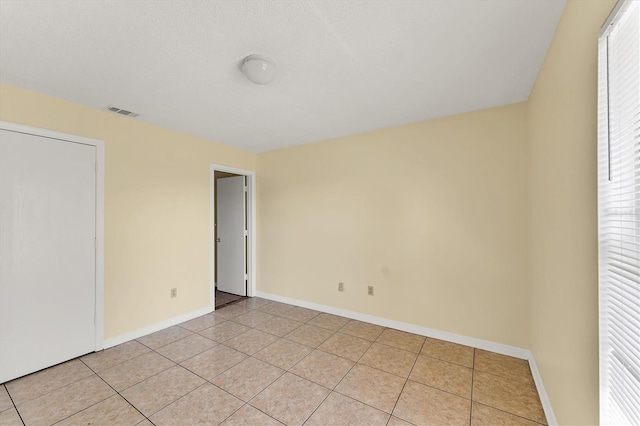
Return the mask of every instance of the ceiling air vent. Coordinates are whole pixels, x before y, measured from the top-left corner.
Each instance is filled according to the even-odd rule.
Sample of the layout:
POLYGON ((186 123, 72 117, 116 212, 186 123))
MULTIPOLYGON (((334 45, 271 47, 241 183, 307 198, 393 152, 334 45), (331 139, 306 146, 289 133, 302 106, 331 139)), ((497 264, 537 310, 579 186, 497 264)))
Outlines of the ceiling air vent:
POLYGON ((135 118, 140 116, 140 114, 130 111, 119 108, 113 106, 109 106, 104 109, 107 111, 129 117, 135 118))

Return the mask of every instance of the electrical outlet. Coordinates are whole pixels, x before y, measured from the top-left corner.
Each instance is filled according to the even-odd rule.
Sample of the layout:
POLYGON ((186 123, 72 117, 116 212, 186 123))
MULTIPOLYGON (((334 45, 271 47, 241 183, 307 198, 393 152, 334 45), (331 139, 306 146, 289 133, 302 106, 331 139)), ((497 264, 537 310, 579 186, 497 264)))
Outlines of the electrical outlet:
POLYGON ((170 293, 170 297, 173 298, 177 297, 177 288, 171 288, 170 293))
POLYGON ((369 296, 373 296, 374 294, 374 287, 372 286, 368 286, 368 294, 369 296))
POLYGON ((338 284, 338 291, 343 292, 344 290, 344 283, 340 282, 338 284))

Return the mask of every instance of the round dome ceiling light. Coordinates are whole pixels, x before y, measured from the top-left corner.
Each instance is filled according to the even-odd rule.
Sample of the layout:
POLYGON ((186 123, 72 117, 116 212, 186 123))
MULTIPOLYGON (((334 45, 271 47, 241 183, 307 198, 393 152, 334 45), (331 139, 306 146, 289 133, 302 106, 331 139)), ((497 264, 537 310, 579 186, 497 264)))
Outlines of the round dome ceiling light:
POLYGON ((274 61, 265 56, 253 54, 244 58, 241 69, 247 78, 254 83, 264 85, 270 83, 274 78, 277 71, 277 67, 274 61))

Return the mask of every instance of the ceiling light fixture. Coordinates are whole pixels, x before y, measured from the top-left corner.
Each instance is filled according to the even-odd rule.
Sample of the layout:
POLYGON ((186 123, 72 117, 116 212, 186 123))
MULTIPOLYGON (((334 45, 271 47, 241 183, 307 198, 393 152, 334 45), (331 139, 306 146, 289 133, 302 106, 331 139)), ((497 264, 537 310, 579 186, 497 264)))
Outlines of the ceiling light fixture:
POLYGON ((253 54, 244 58, 241 69, 247 78, 254 83, 264 85, 270 83, 274 78, 277 71, 277 67, 274 61, 265 56, 253 54))

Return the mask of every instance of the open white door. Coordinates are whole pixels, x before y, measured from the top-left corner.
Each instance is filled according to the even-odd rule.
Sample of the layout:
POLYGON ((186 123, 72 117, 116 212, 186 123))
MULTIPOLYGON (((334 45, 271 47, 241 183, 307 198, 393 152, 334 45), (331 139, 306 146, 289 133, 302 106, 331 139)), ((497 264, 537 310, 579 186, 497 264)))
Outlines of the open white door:
POLYGON ((0 383, 19 377, 93 351, 95 347, 96 282, 96 147, 92 146, 0 129, 0 383))
POLYGON ((217 268, 217 284, 218 290, 246 297, 246 230, 245 189, 244 176, 237 176, 218 179, 216 193, 217 225, 216 225, 218 238, 216 244, 217 268))

